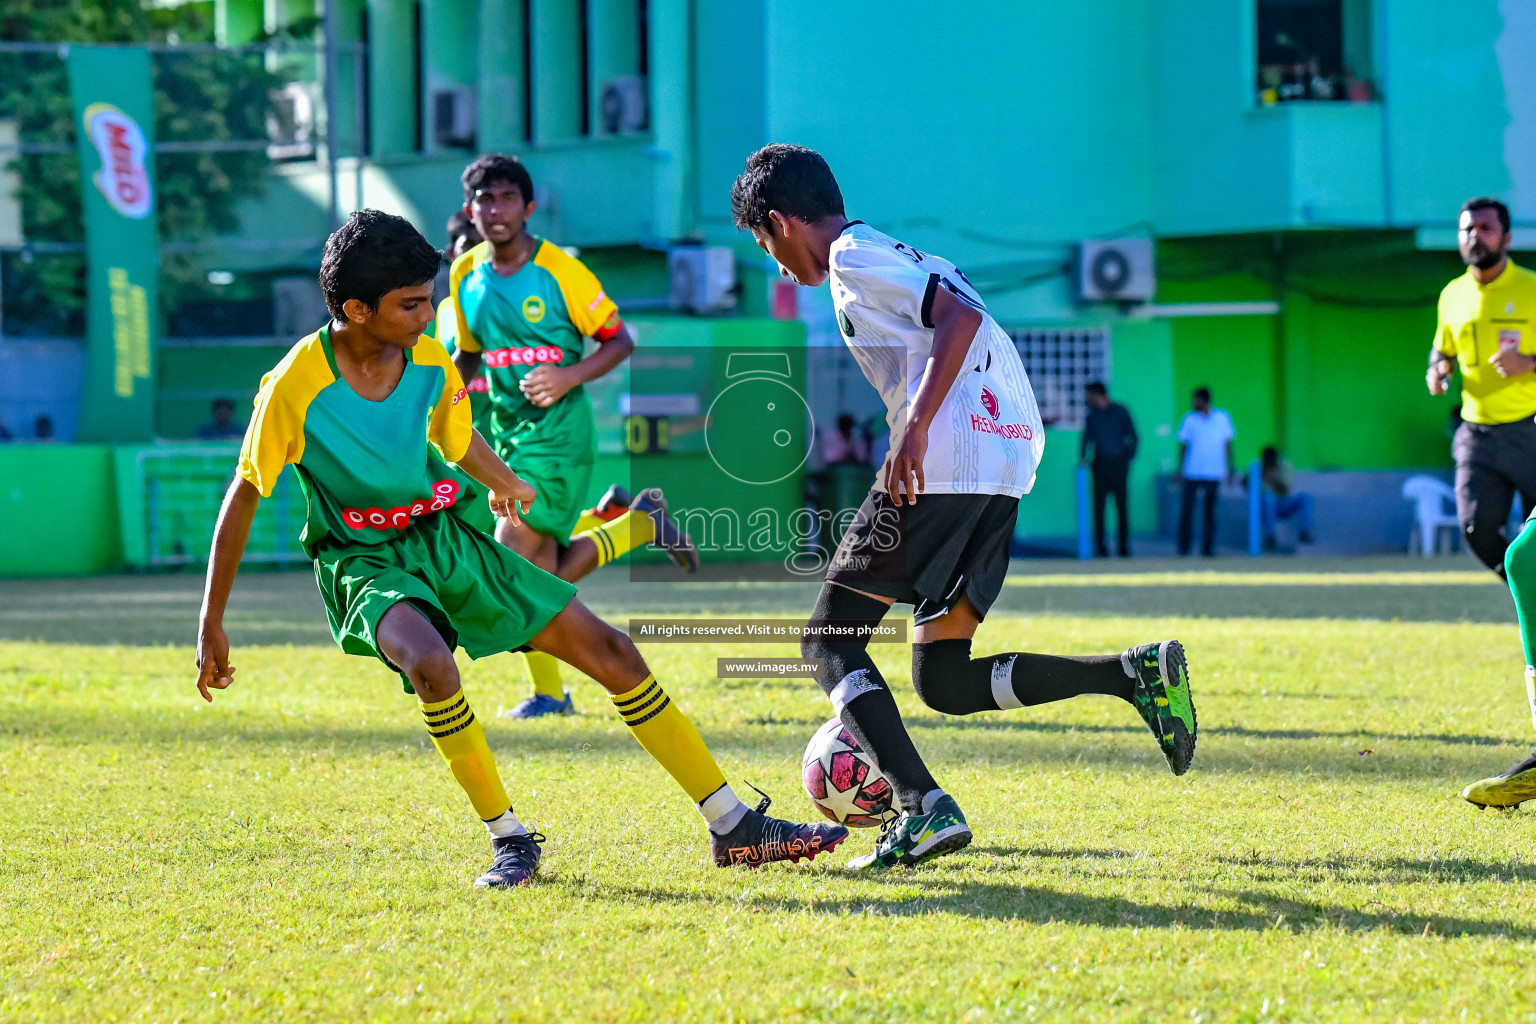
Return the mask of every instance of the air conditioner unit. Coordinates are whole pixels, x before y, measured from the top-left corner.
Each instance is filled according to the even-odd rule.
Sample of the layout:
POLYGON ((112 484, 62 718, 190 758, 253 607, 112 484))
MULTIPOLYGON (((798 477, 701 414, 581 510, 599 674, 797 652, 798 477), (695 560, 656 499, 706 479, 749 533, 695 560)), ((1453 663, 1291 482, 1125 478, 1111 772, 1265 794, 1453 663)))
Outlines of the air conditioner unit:
POLYGON ((604 83, 599 94, 599 121, 602 134, 615 135, 631 134, 643 130, 647 125, 647 101, 644 77, 628 75, 613 78, 604 83))
POLYGON ((295 337, 307 335, 326 325, 330 318, 318 281, 314 276, 296 277, 277 278, 272 281, 274 332, 279 337, 295 337))
POLYGON ((293 82, 268 94, 270 104, 266 120, 269 144, 266 151, 271 160, 296 160, 313 159, 316 148, 316 113, 318 105, 312 83, 293 82))
POLYGON ((451 88, 435 90, 432 95, 432 117, 433 139, 437 148, 452 148, 475 149, 477 133, 476 94, 472 86, 456 86, 451 88))
POLYGON ((1150 238, 1125 238, 1121 239, 1084 241, 1079 246, 1079 299, 1084 302, 1146 302, 1154 297, 1156 285, 1153 242, 1150 238))
POLYGON ((669 302, 670 308, 699 313, 710 313, 733 309, 736 304, 734 251, 726 246, 675 246, 668 251, 668 262, 671 288, 669 302))

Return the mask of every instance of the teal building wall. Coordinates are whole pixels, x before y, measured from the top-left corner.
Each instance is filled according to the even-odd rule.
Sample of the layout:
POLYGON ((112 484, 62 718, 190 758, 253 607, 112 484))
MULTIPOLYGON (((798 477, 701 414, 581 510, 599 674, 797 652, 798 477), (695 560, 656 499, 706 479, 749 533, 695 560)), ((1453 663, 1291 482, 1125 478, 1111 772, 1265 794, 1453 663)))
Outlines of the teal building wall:
MULTIPOLYGON (((1138 503, 1148 504, 1152 474, 1173 467, 1173 431, 1195 384, 1209 385, 1237 422, 1239 459, 1275 442, 1302 468, 1397 468, 1448 464, 1445 422, 1452 402, 1422 393, 1422 365, 1438 289, 1460 270, 1449 229, 1464 198, 1490 192, 1511 202, 1520 233, 1536 219, 1536 76, 1525 57, 1536 49, 1536 16, 1517 0, 1477 0, 1448 7, 1407 0, 1345 0, 1345 52, 1373 91, 1371 101, 1260 104, 1256 89, 1256 4, 1250 0, 978 0, 943 18, 918 0, 830 4, 805 0, 590 0, 584 33, 568 0, 421 0, 419 46, 412 0, 340 0, 343 38, 369 37, 368 153, 360 168, 344 148, 338 160, 344 206, 375 205, 411 216, 434 240, 461 197, 456 177, 472 153, 435 146, 414 103, 444 82, 476 88, 480 148, 514 151, 530 165, 540 192, 534 229, 603 263, 621 301, 654 301, 666 291, 661 251, 671 242, 698 240, 737 248, 744 314, 765 315, 775 268, 730 224, 729 187, 748 152, 769 141, 799 142, 824 152, 838 176, 852 214, 964 266, 1001 322, 1012 327, 1106 327, 1112 335, 1113 390, 1137 412, 1146 444, 1137 469, 1138 503), (1071 267, 1079 240, 1126 235, 1156 238, 1160 281, 1155 305, 1278 301, 1278 315, 1162 316, 1075 301, 1071 267), (649 123, 630 136, 581 135, 581 98, 595 127, 601 83, 618 74, 644 74, 649 123)), ((277 167, 267 196, 246 209, 246 235, 272 240, 325 234, 325 168, 317 163, 277 167)), ((1053 432, 1037 505, 1076 450, 1076 434, 1053 432)), ((259 24, 247 0, 219 0, 230 35, 259 24)), ((252 248, 228 256, 235 269, 260 270, 280 257, 252 248)), ((801 308, 814 314, 825 295, 800 295, 801 308)))

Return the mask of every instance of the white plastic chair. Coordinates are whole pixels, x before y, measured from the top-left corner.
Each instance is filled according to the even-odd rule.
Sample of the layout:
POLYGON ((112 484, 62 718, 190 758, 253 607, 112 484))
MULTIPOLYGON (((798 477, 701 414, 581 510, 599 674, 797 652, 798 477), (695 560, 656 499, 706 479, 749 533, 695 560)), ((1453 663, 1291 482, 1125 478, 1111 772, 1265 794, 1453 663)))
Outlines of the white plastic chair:
POLYGON ((1439 541, 1441 530, 1452 529, 1452 551, 1460 529, 1455 510, 1455 494, 1452 487, 1436 477, 1417 475, 1405 480, 1402 490, 1402 498, 1415 504, 1415 529, 1410 535, 1408 549, 1411 554, 1417 537, 1420 554, 1426 557, 1440 552, 1439 541))

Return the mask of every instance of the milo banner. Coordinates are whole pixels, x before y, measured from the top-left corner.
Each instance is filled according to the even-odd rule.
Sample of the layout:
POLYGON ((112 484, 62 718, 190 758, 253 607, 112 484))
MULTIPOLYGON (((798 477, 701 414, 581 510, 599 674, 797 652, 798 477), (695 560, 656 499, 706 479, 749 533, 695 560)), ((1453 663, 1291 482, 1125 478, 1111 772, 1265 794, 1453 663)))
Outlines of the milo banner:
POLYGON ((150 139, 153 123, 153 96, 150 59, 145 49, 70 46, 67 60, 81 168, 88 276, 87 351, 76 439, 83 442, 147 441, 154 433, 153 329, 159 266, 150 139))

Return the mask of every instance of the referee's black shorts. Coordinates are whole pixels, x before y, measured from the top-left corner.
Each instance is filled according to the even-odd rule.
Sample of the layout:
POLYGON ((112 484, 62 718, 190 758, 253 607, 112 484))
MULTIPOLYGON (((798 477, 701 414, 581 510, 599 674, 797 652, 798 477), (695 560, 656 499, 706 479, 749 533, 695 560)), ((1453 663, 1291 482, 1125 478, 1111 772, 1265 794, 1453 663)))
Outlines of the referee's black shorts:
POLYGON ((849 588, 914 606, 914 623, 919 625, 950 612, 964 594, 982 619, 999 595, 1008 569, 1009 547, 1017 519, 1018 497, 983 494, 919 494, 916 505, 895 505, 885 491, 871 490, 831 559, 826 580, 849 588))

